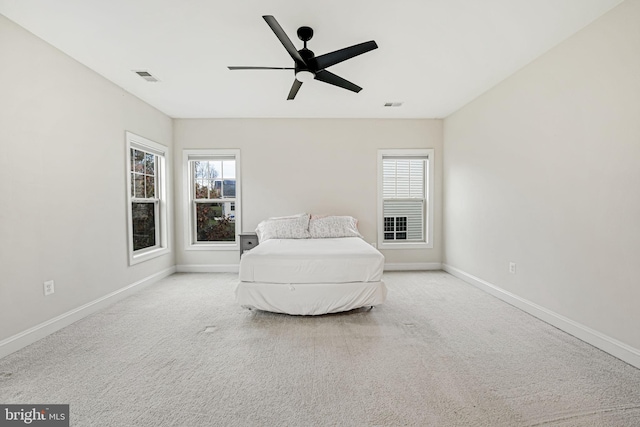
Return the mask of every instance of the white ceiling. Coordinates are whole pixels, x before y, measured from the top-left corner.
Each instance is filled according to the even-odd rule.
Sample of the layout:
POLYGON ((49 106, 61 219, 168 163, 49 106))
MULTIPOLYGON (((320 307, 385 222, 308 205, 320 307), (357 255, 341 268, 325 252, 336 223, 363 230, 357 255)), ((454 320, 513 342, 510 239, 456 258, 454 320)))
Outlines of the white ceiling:
POLYGON ((380 118, 444 118, 617 5, 623 0, 355 0, 294 1, 277 0, 0 0, 0 13, 133 94, 174 118, 233 117, 380 118), (313 27, 315 34, 307 46, 318 55, 369 40, 377 41, 378 49, 333 66, 329 70, 364 88, 358 94, 317 81, 305 83, 294 101, 285 100, 294 78, 293 71, 229 71, 227 65, 292 66, 293 61, 261 16, 274 15, 299 50, 303 45, 296 35, 297 27, 305 25, 313 27), (161 80, 157 83, 148 83, 130 70, 147 70, 161 80), (401 107, 383 107, 385 102, 403 102, 401 107))

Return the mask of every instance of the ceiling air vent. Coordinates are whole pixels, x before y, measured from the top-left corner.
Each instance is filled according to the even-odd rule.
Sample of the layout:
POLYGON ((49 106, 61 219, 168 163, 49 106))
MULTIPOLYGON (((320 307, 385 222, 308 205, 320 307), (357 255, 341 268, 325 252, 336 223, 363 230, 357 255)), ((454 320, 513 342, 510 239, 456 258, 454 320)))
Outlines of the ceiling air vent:
POLYGON ((401 102, 388 102, 383 105, 386 107, 398 107, 402 106, 403 103, 401 102))
POLYGON ((135 73, 144 79, 149 82, 158 82, 159 80, 147 71, 141 70, 133 70, 134 74, 135 73))

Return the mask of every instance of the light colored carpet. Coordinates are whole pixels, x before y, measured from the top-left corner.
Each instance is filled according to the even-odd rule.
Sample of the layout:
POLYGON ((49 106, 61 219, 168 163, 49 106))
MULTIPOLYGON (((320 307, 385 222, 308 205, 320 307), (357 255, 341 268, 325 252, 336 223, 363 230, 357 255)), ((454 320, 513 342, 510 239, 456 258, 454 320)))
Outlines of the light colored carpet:
POLYGON ((532 426, 640 426, 640 370, 635 368, 442 272, 390 272, 383 275, 389 289, 388 303, 372 309, 318 317, 301 317, 249 311, 236 306, 232 297, 236 274, 177 274, 63 330, 0 360, 0 403, 70 403, 72 426, 532 426))

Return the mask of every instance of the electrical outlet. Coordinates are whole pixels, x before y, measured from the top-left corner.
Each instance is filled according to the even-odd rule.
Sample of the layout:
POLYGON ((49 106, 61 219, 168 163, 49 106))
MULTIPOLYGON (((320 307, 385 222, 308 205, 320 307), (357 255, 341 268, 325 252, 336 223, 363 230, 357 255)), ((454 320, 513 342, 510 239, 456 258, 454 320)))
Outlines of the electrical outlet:
POLYGON ((378 243, 374 242, 369 243, 375 248, 377 248, 377 244, 378 243))
POLYGON ((516 274, 516 263, 514 262, 510 262, 509 265, 509 272, 512 274, 516 274))
POLYGON ((44 290, 44 295, 47 296, 53 294, 55 291, 54 285, 54 281, 52 280, 50 281, 43 282, 45 283, 43 284, 44 290))

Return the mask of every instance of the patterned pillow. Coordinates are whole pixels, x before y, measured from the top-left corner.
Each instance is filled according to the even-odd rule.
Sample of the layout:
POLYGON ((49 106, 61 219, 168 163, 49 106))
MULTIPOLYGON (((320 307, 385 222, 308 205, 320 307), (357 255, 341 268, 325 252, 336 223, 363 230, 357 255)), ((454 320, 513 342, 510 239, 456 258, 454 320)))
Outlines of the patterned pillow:
POLYGON ((309 224, 309 231, 312 238, 328 238, 351 237, 363 237, 359 232, 357 226, 358 220, 350 216, 314 216, 311 217, 309 224))
POLYGON ((292 216, 270 218, 259 223, 255 231, 256 231, 259 241, 262 242, 271 239, 299 239, 310 238, 309 227, 310 214, 300 214, 292 216))

